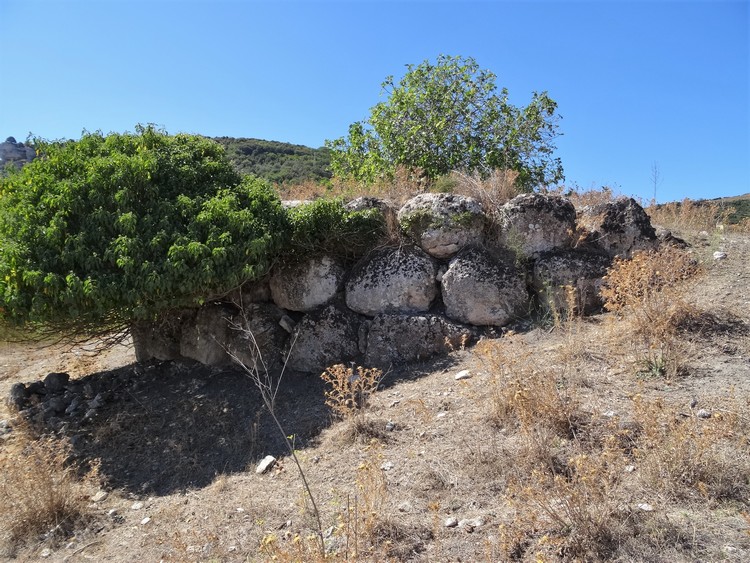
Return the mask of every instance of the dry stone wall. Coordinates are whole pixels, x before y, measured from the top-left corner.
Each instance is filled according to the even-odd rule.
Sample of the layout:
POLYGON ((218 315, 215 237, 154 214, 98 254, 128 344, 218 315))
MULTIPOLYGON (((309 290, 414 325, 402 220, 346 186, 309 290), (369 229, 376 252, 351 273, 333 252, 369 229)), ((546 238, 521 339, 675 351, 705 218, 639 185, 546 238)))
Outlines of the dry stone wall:
POLYGON ((320 372, 330 365, 347 361, 381 369, 400 363, 428 359, 520 321, 541 304, 564 309, 571 304, 566 287, 574 289, 573 306, 588 315, 602 308, 598 290, 614 256, 628 257, 636 250, 655 248, 661 243, 642 208, 631 198, 577 211, 565 197, 541 194, 523 194, 506 203, 490 220, 476 199, 453 194, 420 194, 396 211, 383 201, 363 197, 351 203, 350 208, 377 207, 400 224, 401 238, 398 244, 374 249, 350 269, 326 255, 311 256, 294 264, 279 264, 264 281, 253 282, 198 310, 182 311, 166 323, 133 327, 133 336, 138 360, 187 358, 211 365, 226 365, 238 360, 251 367, 276 367, 286 360, 289 368, 303 372, 320 372))

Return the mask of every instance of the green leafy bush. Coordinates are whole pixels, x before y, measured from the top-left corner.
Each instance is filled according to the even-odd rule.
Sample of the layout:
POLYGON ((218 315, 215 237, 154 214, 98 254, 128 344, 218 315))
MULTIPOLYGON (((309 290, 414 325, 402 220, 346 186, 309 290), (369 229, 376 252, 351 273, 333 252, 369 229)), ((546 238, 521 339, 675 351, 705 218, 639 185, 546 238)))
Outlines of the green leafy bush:
POLYGON ((268 185, 256 179, 241 179, 225 158, 223 149, 214 142, 196 135, 169 135, 150 126, 137 128, 136 133, 118 134, 85 133, 80 140, 38 144, 39 158, 0 182, 0 320, 16 325, 37 324, 67 333, 100 332, 126 327, 134 321, 151 319, 168 310, 194 305, 206 298, 226 291, 240 282, 263 274, 289 234, 289 222, 277 196, 268 185))
POLYGON ((291 245, 289 251, 290 257, 306 256, 312 253, 327 253, 343 259, 355 259, 382 241, 386 231, 385 218, 379 209, 369 209, 358 211, 348 211, 340 199, 320 199, 289 209, 289 217, 292 228, 291 245))

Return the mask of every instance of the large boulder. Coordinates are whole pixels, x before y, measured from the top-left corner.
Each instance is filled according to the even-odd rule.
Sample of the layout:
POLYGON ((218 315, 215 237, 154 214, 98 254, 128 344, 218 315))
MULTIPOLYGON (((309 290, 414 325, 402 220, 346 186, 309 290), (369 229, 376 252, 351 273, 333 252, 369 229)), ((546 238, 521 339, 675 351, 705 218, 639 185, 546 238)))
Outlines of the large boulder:
POLYGON ((534 261, 532 283, 541 303, 562 312, 573 313, 591 314, 599 311, 603 304, 599 291, 603 282, 603 278, 612 261, 606 256, 576 250, 545 252, 534 261), (574 306, 574 311, 569 311, 570 305, 574 306))
POLYGON ((308 314, 297 324, 290 340, 290 349, 288 353, 287 366, 297 371, 319 373, 334 364, 353 360, 359 356, 359 332, 360 318, 355 314, 342 307, 331 304, 317 311, 308 314))
POLYGON ((418 195, 406 202, 398 213, 398 219, 402 229, 409 236, 426 252, 432 256, 441 259, 451 257, 467 245, 482 243, 485 219, 481 203, 470 197, 455 194, 427 193, 418 195))
POLYGON ((352 310, 365 315, 372 316, 386 312, 422 312, 427 311, 438 292, 436 277, 438 271, 436 262, 422 250, 412 245, 406 245, 398 247, 377 249, 364 258, 352 271, 346 286, 346 304, 352 310))
POLYGON ((517 271, 512 262, 500 260, 486 249, 479 247, 468 247, 451 260, 447 272, 441 277, 442 293, 446 316, 456 321, 474 325, 505 326, 528 310, 529 297, 523 275, 517 271))
POLYGON ((385 369, 392 365, 428 359, 437 355, 442 355, 471 342, 476 336, 473 330, 468 327, 452 322, 438 315, 413 315, 383 314, 375 317, 369 324, 366 341, 365 365, 385 369))
POLYGON ((194 321, 195 311, 186 311, 163 317, 159 322, 140 322, 131 326, 130 330, 137 362, 144 362, 154 359, 162 361, 181 359, 180 346, 183 326, 188 326, 194 321))
POLYGON ((533 193, 519 195, 507 202, 500 210, 500 241, 502 245, 525 257, 532 256, 549 250, 572 247, 574 234, 576 227, 576 212, 572 202, 560 196, 533 193))
POLYGON ((217 366, 232 364, 232 360, 225 348, 232 335, 232 327, 235 322, 236 309, 230 305, 222 303, 211 303, 205 305, 198 310, 192 322, 183 324, 180 340, 180 356, 191 359, 206 365, 217 366))
POLYGON ((302 262, 282 265, 275 267, 270 279, 270 289, 273 300, 278 306, 288 310, 304 312, 310 311, 327 303, 334 297, 343 284, 344 270, 340 264, 328 256, 312 257, 302 262))
POLYGON ((580 210, 579 223, 590 232, 589 239, 611 257, 618 256, 629 259, 635 251, 655 249, 659 244, 659 240, 647 214, 639 204, 632 198, 622 198, 615 201, 584 208, 580 210))
POLYGON ((287 331, 282 327, 281 322, 285 315, 284 311, 270 303, 249 303, 236 315, 232 323, 228 344, 228 348, 234 360, 239 362, 248 369, 262 373, 267 370, 272 370, 280 366, 282 361, 283 349, 289 335, 287 331))

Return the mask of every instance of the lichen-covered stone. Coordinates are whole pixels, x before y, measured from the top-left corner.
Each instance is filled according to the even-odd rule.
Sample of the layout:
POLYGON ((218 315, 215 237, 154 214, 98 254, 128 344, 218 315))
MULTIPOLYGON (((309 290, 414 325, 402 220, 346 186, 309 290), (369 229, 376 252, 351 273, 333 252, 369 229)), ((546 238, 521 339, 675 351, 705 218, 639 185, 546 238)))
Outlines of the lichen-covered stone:
POLYGON ((618 256, 629 259, 635 251, 655 249, 659 244, 659 240, 647 214, 639 204, 632 198, 622 198, 615 201, 580 209, 579 223, 591 233, 589 238, 600 248, 611 257, 618 256))
POLYGON ((501 230, 499 238, 502 245, 523 256, 531 256, 550 250, 572 247, 574 234, 576 227, 576 211, 571 201, 559 196, 533 193, 519 195, 507 202, 500 210, 500 224, 501 230))
POLYGON ((485 218, 480 202, 470 197, 454 194, 428 193, 418 195, 406 202, 398 213, 398 219, 403 231, 409 236, 426 252, 436 258, 443 259, 454 255, 467 245, 481 243, 483 237, 485 218))
POLYGON ((438 293, 436 278, 438 264, 422 250, 409 244, 398 247, 378 249, 367 256, 354 268, 346 285, 346 304, 352 310, 365 315, 372 316, 386 312, 426 312, 438 293))
POLYGON ((290 340, 290 348, 287 364, 289 368, 304 372, 322 373, 324 369, 334 364, 354 360, 359 354, 358 342, 360 317, 345 308, 332 304, 320 310, 308 314, 296 325, 295 330, 290 340))
POLYGON ((288 335, 283 323, 286 316, 283 310, 271 303, 249 303, 234 317, 230 330, 227 346, 234 360, 239 362, 249 369, 258 371, 262 373, 266 370, 273 370, 281 365, 284 346, 288 335))
POLYGON ((336 294, 343 284, 344 270, 340 264, 328 256, 322 256, 313 258, 297 263, 277 266, 272 273, 270 280, 270 289, 273 300, 278 306, 288 310, 304 312, 310 311, 330 301, 336 294))
POLYGON ((523 275, 517 271, 512 263, 501 261, 487 250, 480 247, 469 247, 452 259, 448 269, 441 279, 443 300, 446 310, 446 316, 458 322, 481 326, 505 326, 527 310, 529 299, 523 275))
POLYGON ((549 307, 554 307, 561 312, 591 314, 599 311, 603 304, 599 293, 602 283, 602 279, 611 263, 607 256, 574 250, 544 252, 535 261, 533 267, 533 286, 542 304, 549 307), (574 306, 574 311, 569 311, 570 305, 574 306), (573 291, 569 297, 569 291, 573 291))
POLYGON ((470 344, 475 337, 475 332, 470 328, 450 321, 439 315, 417 315, 383 314, 375 317, 369 325, 365 359, 365 365, 386 369, 391 365, 423 360, 450 352, 451 348, 458 349, 463 344, 470 344))

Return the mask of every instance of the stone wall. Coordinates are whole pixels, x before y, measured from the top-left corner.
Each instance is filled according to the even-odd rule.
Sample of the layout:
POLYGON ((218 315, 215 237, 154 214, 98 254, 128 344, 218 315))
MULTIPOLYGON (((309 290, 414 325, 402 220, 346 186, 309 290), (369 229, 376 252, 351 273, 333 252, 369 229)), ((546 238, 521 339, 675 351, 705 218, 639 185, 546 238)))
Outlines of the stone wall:
POLYGON ((157 325, 138 325, 132 330, 138 360, 188 358, 210 365, 228 365, 237 360, 251 366, 279 367, 286 358, 290 369, 319 373, 332 364, 346 362, 385 368, 395 364, 426 359, 528 318, 531 311, 540 306, 568 307, 565 286, 575 288, 575 307, 586 315, 600 310, 599 286, 614 256, 629 256, 636 250, 655 248, 660 242, 644 210, 632 199, 623 199, 595 207, 576 210, 569 200, 553 195, 523 194, 508 202, 490 222, 478 200, 453 194, 421 194, 410 200, 397 212, 382 201, 364 197, 349 204, 352 209, 373 206, 397 216, 402 235, 399 244, 374 249, 350 268, 327 255, 310 256, 305 260, 277 265, 265 280, 249 283, 200 309, 181 312, 157 325))

